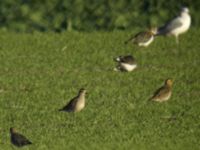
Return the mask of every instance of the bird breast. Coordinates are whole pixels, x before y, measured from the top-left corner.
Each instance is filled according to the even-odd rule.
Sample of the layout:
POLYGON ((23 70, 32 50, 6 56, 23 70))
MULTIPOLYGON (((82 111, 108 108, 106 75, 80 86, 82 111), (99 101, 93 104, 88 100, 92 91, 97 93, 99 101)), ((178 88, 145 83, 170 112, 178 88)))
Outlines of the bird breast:
POLYGON ((77 100, 76 111, 80 111, 81 110, 85 107, 85 97, 82 97, 82 95, 78 101, 77 100))
POLYGON ((156 98, 156 99, 153 100, 155 101, 160 101, 158 102, 167 101, 169 99, 170 99, 172 93, 170 92, 165 95, 166 96, 156 98))
POLYGON ((191 24, 191 18, 189 14, 185 13, 182 15, 183 24, 183 28, 186 30, 189 29, 189 28, 191 24))
POLYGON ((170 99, 171 95, 171 92, 169 92, 163 99, 164 101, 170 99))

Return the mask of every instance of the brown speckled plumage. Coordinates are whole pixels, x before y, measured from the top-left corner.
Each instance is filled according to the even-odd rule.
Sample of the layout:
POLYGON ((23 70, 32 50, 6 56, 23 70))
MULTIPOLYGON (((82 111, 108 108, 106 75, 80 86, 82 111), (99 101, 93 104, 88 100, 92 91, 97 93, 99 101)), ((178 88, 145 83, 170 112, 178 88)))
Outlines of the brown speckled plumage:
POLYGON ((169 100, 171 96, 172 92, 172 88, 173 82, 171 79, 167 79, 165 82, 165 85, 160 88, 154 93, 153 97, 150 98, 150 100, 159 102, 163 102, 169 100))

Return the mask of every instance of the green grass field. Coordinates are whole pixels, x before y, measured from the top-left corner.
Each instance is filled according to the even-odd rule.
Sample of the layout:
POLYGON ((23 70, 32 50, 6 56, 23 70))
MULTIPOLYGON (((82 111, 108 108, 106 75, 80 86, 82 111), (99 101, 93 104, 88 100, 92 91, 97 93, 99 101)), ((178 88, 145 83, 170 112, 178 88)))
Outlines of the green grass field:
POLYGON ((65 150, 63 149, 84 150, 92 149, 99 150, 185 150, 191 149, 198 150, 200 145, 200 59, 200 41, 199 43, 200 30, 191 29, 188 33, 180 36, 180 44, 176 45, 174 37, 159 37, 147 48, 141 48, 131 45, 124 45, 124 41, 130 36, 130 32, 125 32, 119 31, 108 33, 104 32, 84 33, 68 32, 60 34, 48 33, 21 34, 13 33, 1 32, 0 37, 0 150, 18 149, 13 146, 10 142, 9 128, 14 127, 32 141, 33 144, 22 149, 39 150, 65 150), (65 105, 69 100, 77 94, 78 90, 84 86, 88 92, 85 109, 79 113, 74 114, 70 113, 59 112, 58 109, 65 105), (169 77, 174 79, 173 95, 168 102, 162 103, 148 102, 148 99, 156 89, 163 85, 164 80, 169 77), (132 54, 138 62, 139 68, 133 72, 129 73, 117 72, 113 71, 115 64, 113 58, 119 55, 125 55, 132 54))

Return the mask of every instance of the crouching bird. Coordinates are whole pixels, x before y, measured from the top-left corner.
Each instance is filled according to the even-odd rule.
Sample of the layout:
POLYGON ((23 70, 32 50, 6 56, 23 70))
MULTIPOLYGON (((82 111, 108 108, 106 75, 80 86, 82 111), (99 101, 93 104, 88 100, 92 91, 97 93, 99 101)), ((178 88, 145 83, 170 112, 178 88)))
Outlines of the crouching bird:
POLYGON ((154 94, 149 100, 155 101, 158 102, 163 102, 169 100, 172 94, 172 87, 173 83, 172 79, 167 79, 165 82, 164 86, 163 86, 157 90, 154 94))
POLYGON ((10 128, 10 132, 11 142, 12 144, 18 147, 23 147, 23 146, 32 144, 32 142, 31 142, 24 136, 16 131, 15 128, 10 128))
POLYGON ((126 41, 125 42, 126 45, 128 43, 131 42, 139 46, 147 47, 148 46, 153 42, 154 38, 154 36, 157 32, 157 28, 151 28, 150 30, 137 33, 137 34, 132 36, 126 41))
POLYGON ((114 61, 118 62, 117 67, 113 70, 118 71, 125 71, 130 72, 137 68, 137 64, 135 59, 132 55, 128 55, 126 56, 120 56, 116 58, 114 58, 114 61))
POLYGON ((85 106, 85 99, 86 91, 83 87, 81 90, 80 88, 78 95, 70 100, 67 104, 67 105, 60 109, 59 110, 59 111, 74 112, 78 112, 82 110, 85 106))

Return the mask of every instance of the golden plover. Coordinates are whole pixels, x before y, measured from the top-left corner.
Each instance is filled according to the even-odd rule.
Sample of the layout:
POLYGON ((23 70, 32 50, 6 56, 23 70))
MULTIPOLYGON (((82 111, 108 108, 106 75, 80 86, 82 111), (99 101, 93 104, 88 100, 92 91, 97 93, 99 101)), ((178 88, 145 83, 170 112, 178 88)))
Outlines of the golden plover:
POLYGON ((150 100, 159 102, 163 102, 169 100, 171 96, 172 92, 172 88, 173 82, 171 79, 167 79, 165 82, 164 86, 163 86, 156 91, 150 100))
POLYGON ((78 95, 69 101, 69 103, 61 109, 59 111, 74 112, 78 112, 82 110, 85 106, 85 100, 86 90, 82 88, 81 90, 80 88, 78 95))
POLYGON ((149 45, 153 42, 154 38, 154 36, 157 32, 157 28, 152 28, 148 31, 140 32, 130 38, 126 41, 125 42, 126 45, 128 42, 131 42, 138 45, 139 46, 147 47, 149 45))

